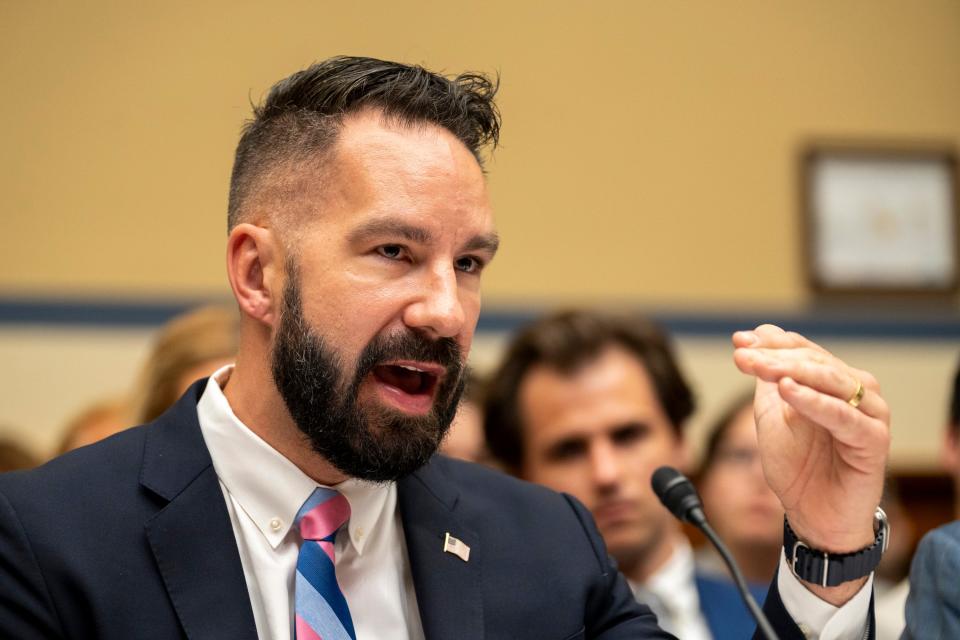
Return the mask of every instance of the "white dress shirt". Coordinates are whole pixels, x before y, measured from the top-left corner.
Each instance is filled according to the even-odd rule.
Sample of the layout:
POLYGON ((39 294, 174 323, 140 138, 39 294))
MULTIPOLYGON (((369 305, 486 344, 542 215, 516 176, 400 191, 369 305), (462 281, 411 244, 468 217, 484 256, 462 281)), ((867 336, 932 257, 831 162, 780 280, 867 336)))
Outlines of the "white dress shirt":
MULTIPOLYGON (((211 377, 198 404, 199 424, 218 476, 237 543, 258 634, 262 640, 285 640, 294 638, 294 580, 301 538, 293 522, 297 512, 318 485, 298 468, 241 423, 230 408, 222 389, 232 371, 232 365, 220 369, 211 377)), ((336 576, 350 609, 358 640, 377 639, 420 640, 424 639, 397 501, 396 483, 377 484, 351 479, 333 487, 343 494, 351 506, 351 515, 346 528, 339 532, 335 540, 336 576)))
POLYGON ((909 592, 909 578, 904 578, 899 582, 883 590, 877 585, 875 600, 875 606, 877 629, 876 640, 899 640, 905 629, 905 607, 909 592))
POLYGON ((873 587, 873 574, 871 573, 865 584, 857 594, 841 607, 834 606, 822 600, 805 588, 791 570, 782 550, 777 578, 779 594, 786 609, 797 623, 807 640, 859 640, 865 636, 866 624, 873 587))
MULTIPOLYGON (((711 636, 700 607, 695 578, 695 563, 689 543, 684 539, 675 548, 669 560, 644 585, 629 581, 638 600, 651 607, 663 628, 684 640, 709 640, 711 636)), ((872 590, 873 574, 853 598, 841 607, 836 607, 822 600, 805 588, 789 567, 782 551, 777 577, 778 589, 785 608, 808 640, 859 640, 864 637, 872 590)))
POLYGON ((638 601, 648 605, 654 611, 662 628, 683 640, 710 640, 711 636, 707 623, 700 608, 699 597, 694 576, 695 566, 692 550, 686 539, 682 539, 676 546, 668 561, 643 585, 629 582, 638 601))

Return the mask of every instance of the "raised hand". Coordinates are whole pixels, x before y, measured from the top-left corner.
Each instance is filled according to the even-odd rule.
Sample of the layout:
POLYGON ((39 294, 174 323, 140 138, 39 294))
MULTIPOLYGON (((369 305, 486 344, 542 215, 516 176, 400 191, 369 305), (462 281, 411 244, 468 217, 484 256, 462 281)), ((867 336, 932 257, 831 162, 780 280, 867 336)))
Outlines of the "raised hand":
MULTIPOLYGON (((764 324, 751 331, 736 332, 733 337, 735 362, 740 371, 758 378, 754 405, 762 463, 767 481, 782 502, 789 522, 799 538, 814 548, 835 553, 855 551, 871 545, 874 541, 873 516, 881 497, 889 443, 890 412, 875 378, 867 372, 852 367, 803 336, 764 324)), ((829 589, 807 586, 827 600, 839 604, 859 590, 862 580, 829 589)))

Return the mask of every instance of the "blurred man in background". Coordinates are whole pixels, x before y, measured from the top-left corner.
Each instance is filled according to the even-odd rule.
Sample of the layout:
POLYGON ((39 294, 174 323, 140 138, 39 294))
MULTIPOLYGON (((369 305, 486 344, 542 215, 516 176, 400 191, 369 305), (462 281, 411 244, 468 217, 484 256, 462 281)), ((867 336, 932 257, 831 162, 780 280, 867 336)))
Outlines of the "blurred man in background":
POLYGON ((490 378, 484 410, 484 423, 490 450, 509 470, 523 478, 575 496, 591 511, 607 546, 640 601, 653 608, 662 626, 681 638, 692 640, 710 638, 694 580, 693 552, 678 522, 660 503, 650 486, 652 472, 661 465, 687 468, 688 456, 683 429, 694 408, 694 397, 676 361, 666 335, 649 322, 576 310, 547 317, 522 330, 509 346, 503 362, 490 378))

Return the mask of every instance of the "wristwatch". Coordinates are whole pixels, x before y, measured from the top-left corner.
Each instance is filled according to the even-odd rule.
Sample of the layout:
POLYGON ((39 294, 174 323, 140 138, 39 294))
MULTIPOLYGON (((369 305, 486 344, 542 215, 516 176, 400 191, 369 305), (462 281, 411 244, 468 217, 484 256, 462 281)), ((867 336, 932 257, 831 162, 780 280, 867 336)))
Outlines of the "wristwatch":
POLYGON ((885 512, 878 506, 874 518, 875 540, 871 546, 849 553, 835 554, 812 548, 807 544, 800 540, 784 517, 784 550, 792 571, 799 579, 826 587, 831 587, 869 575, 875 569, 888 545, 890 532, 889 525, 885 512))

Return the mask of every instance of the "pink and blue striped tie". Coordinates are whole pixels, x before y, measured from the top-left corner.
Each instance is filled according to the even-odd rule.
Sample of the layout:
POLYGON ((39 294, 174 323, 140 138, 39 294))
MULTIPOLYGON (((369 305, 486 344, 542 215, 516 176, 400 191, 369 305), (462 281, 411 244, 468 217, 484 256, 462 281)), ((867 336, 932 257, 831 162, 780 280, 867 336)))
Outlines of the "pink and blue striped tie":
POLYGON ((350 517, 350 505, 339 492, 325 488, 317 488, 300 509, 295 519, 304 542, 298 556, 295 591, 295 626, 296 640, 357 640, 348 606, 336 580, 334 557, 334 540, 337 532, 350 517))

